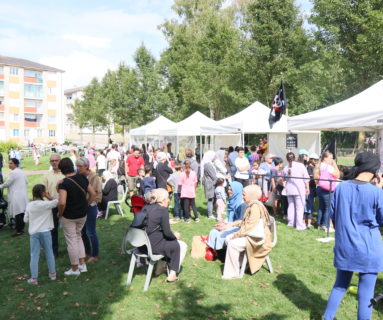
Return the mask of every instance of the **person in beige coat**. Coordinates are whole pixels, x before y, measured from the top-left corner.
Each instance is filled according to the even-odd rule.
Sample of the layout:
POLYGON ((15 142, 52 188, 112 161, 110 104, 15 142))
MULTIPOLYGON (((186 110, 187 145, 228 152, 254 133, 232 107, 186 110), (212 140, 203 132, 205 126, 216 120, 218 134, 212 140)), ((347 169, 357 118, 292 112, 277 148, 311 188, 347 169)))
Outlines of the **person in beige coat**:
POLYGON ((264 205, 258 200, 261 196, 262 192, 258 185, 251 185, 243 188, 243 197, 245 202, 248 203, 248 207, 245 212, 243 219, 232 223, 227 223, 220 228, 223 230, 230 227, 239 227, 240 229, 226 238, 227 248, 225 263, 222 279, 233 279, 240 278, 240 267, 243 254, 247 255, 249 265, 251 273, 253 274, 261 268, 265 260, 272 248, 272 235, 269 227, 270 221, 270 217, 264 205), (260 241, 261 239, 248 235, 253 230, 256 228, 261 218, 264 220, 264 230, 265 236, 264 241, 260 241))

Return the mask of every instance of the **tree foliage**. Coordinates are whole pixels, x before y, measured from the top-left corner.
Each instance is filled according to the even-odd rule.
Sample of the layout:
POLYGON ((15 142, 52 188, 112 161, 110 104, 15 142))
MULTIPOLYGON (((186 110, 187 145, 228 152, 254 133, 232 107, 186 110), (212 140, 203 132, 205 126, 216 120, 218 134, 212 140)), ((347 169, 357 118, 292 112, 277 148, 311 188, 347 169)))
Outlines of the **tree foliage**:
POLYGON ((234 0, 229 2, 222 0, 174 0, 173 10, 177 16, 174 20, 166 20, 160 27, 168 43, 158 62, 145 46, 141 45, 135 52, 133 67, 122 63, 116 70, 107 72, 101 81, 93 80, 86 90, 83 102, 76 103, 76 120, 81 126, 104 127, 113 122, 123 127, 135 127, 146 123, 162 114, 174 120, 180 120, 198 110, 216 119, 231 115, 257 100, 269 106, 282 78, 286 88, 290 115, 311 111, 338 102, 366 88, 383 77, 383 0, 312 0, 313 8, 311 16, 307 22, 293 0, 234 0))

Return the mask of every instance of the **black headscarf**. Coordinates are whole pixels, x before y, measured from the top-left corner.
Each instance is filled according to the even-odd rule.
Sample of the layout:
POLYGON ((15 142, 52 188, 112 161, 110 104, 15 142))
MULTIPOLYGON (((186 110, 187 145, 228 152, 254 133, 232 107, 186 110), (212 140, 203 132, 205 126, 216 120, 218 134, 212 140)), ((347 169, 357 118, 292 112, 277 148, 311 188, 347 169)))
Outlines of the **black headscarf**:
POLYGON ((359 174, 363 172, 367 172, 375 174, 379 169, 381 165, 380 159, 379 155, 374 154, 370 152, 363 152, 361 153, 360 153, 356 156, 354 161, 355 165, 351 169, 347 175, 345 176, 345 180, 350 180, 356 178, 359 174))

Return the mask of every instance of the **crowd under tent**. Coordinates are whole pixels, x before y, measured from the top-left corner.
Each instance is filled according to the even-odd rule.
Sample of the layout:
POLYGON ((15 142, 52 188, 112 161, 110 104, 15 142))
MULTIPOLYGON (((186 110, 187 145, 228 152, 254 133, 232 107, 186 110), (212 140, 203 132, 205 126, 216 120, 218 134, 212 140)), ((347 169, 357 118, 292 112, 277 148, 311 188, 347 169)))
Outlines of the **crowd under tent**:
POLYGON ((333 105, 314 111, 293 117, 288 120, 288 126, 293 130, 303 130, 307 129, 327 131, 375 131, 377 135, 378 146, 382 163, 381 169, 383 169, 383 148, 381 148, 381 143, 383 135, 383 79, 375 84, 361 92, 345 100, 333 105))
POLYGON ((160 130, 167 128, 171 128, 175 127, 176 123, 172 121, 161 115, 157 118, 147 124, 129 131, 129 138, 130 146, 134 145, 139 146, 143 144, 147 144, 151 145, 155 147, 162 147, 166 145, 166 144, 170 142, 174 144, 176 140, 173 136, 168 137, 160 134, 160 130))
POLYGON ((305 149, 311 153, 319 153, 321 148, 320 143, 320 131, 289 130, 287 118, 284 114, 279 121, 275 123, 272 129, 270 128, 269 123, 270 108, 257 101, 245 108, 245 109, 227 118, 218 121, 219 125, 238 128, 242 134, 263 134, 267 135, 268 141, 268 152, 284 157, 287 152, 291 151, 297 154, 300 149, 305 149))
POLYGON ((175 124, 175 126, 160 130, 160 136, 175 137, 176 141, 172 151, 173 151, 177 154, 186 149, 190 149, 195 150, 197 146, 197 138, 201 144, 201 148, 203 151, 210 150, 218 150, 221 148, 227 147, 231 145, 237 145, 241 143, 241 135, 238 129, 220 125, 216 121, 197 111, 185 119, 175 124))

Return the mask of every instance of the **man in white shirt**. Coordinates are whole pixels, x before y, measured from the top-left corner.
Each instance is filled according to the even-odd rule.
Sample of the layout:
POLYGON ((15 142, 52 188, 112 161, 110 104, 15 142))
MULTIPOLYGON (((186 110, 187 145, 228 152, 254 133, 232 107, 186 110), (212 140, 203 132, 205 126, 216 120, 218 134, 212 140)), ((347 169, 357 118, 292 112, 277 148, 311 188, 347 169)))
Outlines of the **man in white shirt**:
MULTIPOLYGON (((45 175, 43 179, 43 183, 49 196, 55 199, 58 198, 57 186, 58 182, 64 179, 65 177, 61 172, 58 166, 61 159, 58 154, 52 154, 50 158, 50 164, 52 168, 49 173, 45 175)), ((55 257, 58 257, 58 250, 59 246, 58 239, 58 226, 59 224, 58 211, 57 207, 52 209, 52 213, 53 217, 54 227, 51 231, 52 241, 52 246, 53 252, 55 257)))
POLYGON ((117 171, 119 166, 119 161, 121 160, 121 156, 119 152, 117 150, 118 146, 114 144, 113 146, 112 144, 112 149, 107 155, 108 169, 112 174, 117 175, 117 171))
POLYGON ((235 160, 235 166, 237 170, 235 174, 235 180, 239 182, 245 187, 250 184, 249 183, 249 174, 250 164, 244 153, 244 148, 240 147, 238 151, 238 156, 235 160))

